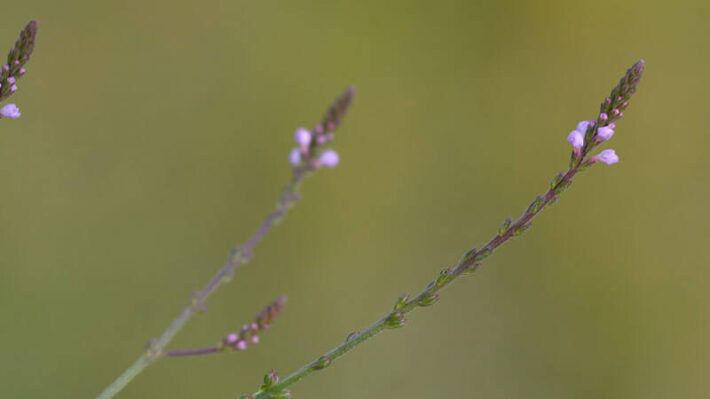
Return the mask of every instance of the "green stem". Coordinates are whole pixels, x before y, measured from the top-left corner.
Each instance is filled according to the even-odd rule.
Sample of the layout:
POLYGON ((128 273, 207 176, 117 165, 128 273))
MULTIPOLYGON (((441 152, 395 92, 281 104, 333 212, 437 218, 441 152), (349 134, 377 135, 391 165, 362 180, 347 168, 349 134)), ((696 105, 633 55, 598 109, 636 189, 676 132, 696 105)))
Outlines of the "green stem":
POLYGON ((405 297, 395 305, 394 309, 362 332, 350 336, 346 341, 275 384, 252 395, 254 399, 261 398, 269 398, 282 392, 289 386, 317 370, 325 368, 335 360, 376 335, 386 329, 405 326, 403 316, 421 306, 428 306, 434 303, 438 298, 437 293, 464 273, 475 271, 482 261, 496 249, 503 244, 528 229, 531 222, 541 211, 570 185, 573 177, 578 171, 585 156, 581 156, 570 170, 540 198, 534 208, 529 208, 520 218, 494 237, 483 247, 479 250, 473 249, 467 253, 453 269, 445 268, 436 280, 430 282, 424 290, 411 299, 405 297))
POLYGON ((235 269, 240 265, 249 261, 256 246, 273 227, 287 215, 288 211, 299 199, 298 190, 306 175, 310 172, 318 168, 316 157, 320 152, 323 146, 332 140, 334 132, 340 124, 355 95, 355 87, 349 87, 335 101, 328 109, 321 124, 317 125, 313 132, 313 138, 303 158, 293 170, 292 180, 285 185, 277 203, 276 209, 272 211, 245 244, 240 247, 234 247, 227 261, 203 289, 194 293, 190 303, 160 336, 157 340, 152 340, 147 347, 143 354, 110 385, 99 395, 96 399, 110 399, 119 392, 148 366, 159 359, 164 353, 164 349, 191 318, 194 314, 204 309, 204 304, 209 296, 224 282, 231 280, 235 269))
POLYGON ((275 374, 265 378, 265 383, 257 393, 242 396, 250 399, 281 398, 291 396, 286 388, 315 371, 327 367, 335 360, 379 333, 385 329, 401 327, 405 324, 404 315, 421 306, 430 306, 438 300, 438 292, 462 275, 475 271, 484 259, 513 237, 520 235, 529 229, 534 218, 547 206, 555 202, 561 194, 569 188, 575 175, 584 170, 596 161, 587 156, 604 140, 597 140, 597 131, 600 126, 606 126, 622 117, 622 112, 628 105, 628 101, 634 93, 643 73, 645 64, 642 59, 631 67, 601 106, 600 113, 595 123, 588 126, 582 148, 573 150, 568 170, 554 177, 548 190, 543 196, 537 196, 518 220, 514 222, 510 219, 506 220, 495 235, 479 250, 473 248, 466 253, 455 267, 443 269, 437 279, 429 283, 425 289, 411 299, 406 294, 397 301, 393 310, 360 334, 348 336, 345 342, 280 381, 275 374))
POLYGON ((256 231, 243 246, 233 248, 228 260, 203 289, 194 294, 189 305, 180 313, 158 339, 150 342, 143 354, 110 385, 99 395, 96 399, 108 399, 113 397, 120 391, 147 367, 159 359, 162 352, 180 330, 185 326, 192 316, 203 308, 208 297, 215 292, 222 282, 226 282, 230 280, 236 268, 250 259, 254 248, 274 226, 279 221, 286 215, 290 207, 298 201, 297 191, 306 173, 305 168, 296 168, 291 182, 285 185, 275 210, 270 213, 256 231))

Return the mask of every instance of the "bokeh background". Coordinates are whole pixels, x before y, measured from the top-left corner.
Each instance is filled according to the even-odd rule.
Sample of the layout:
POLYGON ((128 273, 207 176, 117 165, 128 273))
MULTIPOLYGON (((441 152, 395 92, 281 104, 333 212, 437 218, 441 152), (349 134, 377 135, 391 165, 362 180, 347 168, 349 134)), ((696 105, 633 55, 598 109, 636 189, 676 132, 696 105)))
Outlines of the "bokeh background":
POLYGON ((2 5, 1 50, 7 51, 28 19, 40 20, 37 48, 13 101, 22 108, 22 119, 0 121, 0 396, 4 398, 92 398, 137 357, 147 340, 157 335, 224 261, 229 248, 249 236, 273 204, 290 171, 286 161, 295 128, 316 124, 329 103, 349 84, 357 85, 358 95, 334 143, 343 163, 308 179, 302 191, 304 199, 257 250, 255 259, 209 301, 209 311, 195 319, 176 339, 171 348, 206 347, 242 324, 277 295, 289 295, 287 309, 259 344, 242 353, 161 361, 129 385, 119 398, 230 398, 256 390, 264 373, 273 367, 284 376, 342 341, 349 332, 364 328, 385 313, 402 292, 416 292, 467 249, 485 242, 505 217, 518 215, 568 161, 566 136, 579 120, 594 117, 600 102, 631 64, 641 57, 648 63, 644 80, 610 144, 622 156, 619 165, 592 167, 554 207, 543 213, 529 233, 500 249, 474 277, 455 283, 436 306, 412 313, 407 328, 382 334, 323 371, 293 386, 296 398, 710 398, 710 294, 708 283, 708 189, 707 125, 710 49, 710 7, 706 1, 313 1, 17 1, 2 5))

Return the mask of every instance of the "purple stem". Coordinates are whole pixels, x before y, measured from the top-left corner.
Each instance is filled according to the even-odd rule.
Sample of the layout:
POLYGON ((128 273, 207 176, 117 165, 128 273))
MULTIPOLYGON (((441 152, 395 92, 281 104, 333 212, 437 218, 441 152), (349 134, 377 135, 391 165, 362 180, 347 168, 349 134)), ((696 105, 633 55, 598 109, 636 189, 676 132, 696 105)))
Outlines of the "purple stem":
POLYGON ((173 357, 178 357, 197 356, 214 353, 218 353, 223 351, 223 349, 216 347, 209 347, 211 348, 195 349, 185 350, 181 350, 163 351, 161 355, 173 357))

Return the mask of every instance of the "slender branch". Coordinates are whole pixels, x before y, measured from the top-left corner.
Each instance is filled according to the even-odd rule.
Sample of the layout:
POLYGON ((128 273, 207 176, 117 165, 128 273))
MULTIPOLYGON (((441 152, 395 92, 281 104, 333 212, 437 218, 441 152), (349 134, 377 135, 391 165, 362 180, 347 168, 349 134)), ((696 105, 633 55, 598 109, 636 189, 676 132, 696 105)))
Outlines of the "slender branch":
POLYGON ((600 113, 596 121, 583 121, 575 131, 586 139, 582 142, 575 142, 569 167, 566 172, 561 172, 554 177, 548 190, 542 195, 536 197, 520 218, 513 222, 510 218, 505 220, 496 234, 480 249, 473 248, 467 252, 453 268, 444 268, 436 279, 428 284, 425 289, 412 298, 407 294, 402 295, 396 302, 392 311, 360 333, 351 333, 344 342, 281 380, 275 372, 267 374, 259 391, 251 395, 242 395, 242 399, 288 398, 292 394, 286 388, 317 370, 328 367, 332 362, 386 329, 403 327, 406 322, 404 315, 419 307, 430 306, 439 300, 438 292, 462 275, 471 273, 477 270, 483 260, 512 238, 520 235, 529 229, 534 218, 544 209, 556 201, 562 193, 569 188, 576 174, 599 161, 609 164, 615 163, 618 159, 611 149, 614 159, 605 158, 604 152, 597 156, 588 157, 591 151, 613 135, 614 121, 620 119, 623 115, 622 111, 628 106, 628 100, 635 91, 644 68, 644 61, 639 61, 631 67, 611 94, 602 104, 600 113))
MULTIPOLYGON (((249 239, 241 246, 234 246, 226 262, 207 284, 204 288, 194 293, 190 302, 157 339, 150 341, 141 356, 96 398, 105 399, 112 398, 146 368, 160 358, 166 347, 180 330, 184 327, 194 314, 204 309, 206 300, 219 287, 221 283, 230 281, 236 268, 252 259, 254 248, 275 225, 286 216, 289 210, 299 199, 298 190, 306 175, 322 165, 321 159, 316 158, 323 146, 333 138, 333 131, 337 128, 353 98, 355 91, 352 87, 346 90, 327 111, 324 121, 313 129, 313 140, 309 140, 307 148, 303 148, 302 155, 296 163, 292 161, 293 173, 291 181, 285 185, 277 202, 276 209, 269 213, 263 222, 249 239)), ((336 166, 332 162, 323 166, 336 166)))
POLYGON ((232 333, 224 337, 218 345, 212 347, 197 349, 163 351, 159 354, 162 356, 175 357, 190 357, 222 352, 229 349, 240 351, 246 350, 249 344, 255 344, 259 342, 259 333, 267 330, 276 318, 281 312, 288 298, 282 295, 267 305, 263 310, 258 313, 250 324, 244 324, 238 332, 232 333))
POLYGON ((179 350, 167 351, 163 351, 162 354, 169 357, 185 357, 198 356, 215 353, 220 353, 224 351, 224 348, 218 347, 216 346, 214 347, 205 348, 201 349, 179 350))

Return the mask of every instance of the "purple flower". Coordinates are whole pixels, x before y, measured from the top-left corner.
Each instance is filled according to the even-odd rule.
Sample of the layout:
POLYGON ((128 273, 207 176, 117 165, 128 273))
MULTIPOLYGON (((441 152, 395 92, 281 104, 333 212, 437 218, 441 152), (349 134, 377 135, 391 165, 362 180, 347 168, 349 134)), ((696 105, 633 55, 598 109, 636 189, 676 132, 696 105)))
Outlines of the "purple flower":
POLYGON ((255 335, 250 337, 250 343, 255 344, 257 344, 259 341, 259 337, 255 335))
POLYGON ((7 78, 7 82, 11 84, 14 84, 16 82, 16 78, 14 76, 10 76, 7 78))
POLYGON ((13 84, 10 89, 10 91, 14 93, 17 89, 17 88, 16 84, 13 84))
POLYGON ((339 155, 333 150, 327 150, 321 154, 319 161, 320 164, 329 168, 334 168, 339 162, 339 155))
POLYGON ((289 162, 293 167, 297 167, 300 165, 301 161, 301 153, 299 149, 297 148, 293 148, 289 154, 289 162))
POLYGON ((592 121, 585 120, 578 123, 576 130, 584 134, 587 130, 591 122, 592 121))
POLYGON ((228 335, 226 339, 227 344, 232 345, 236 343, 238 339, 238 335, 236 333, 232 333, 228 335))
POLYGON ((568 136, 567 141, 576 149, 577 149, 581 148, 584 144, 584 133, 578 130, 573 130, 568 136))
POLYGON ((303 148, 307 148, 310 144, 312 139, 311 132, 306 129, 302 128, 298 128, 295 133, 295 137, 294 137, 297 144, 303 148))
POLYGON ((613 127, 607 126, 605 127, 600 127, 597 132, 597 137, 598 137, 603 141, 609 140, 614 134, 614 130, 613 127))
POLYGON ((21 115, 19 108, 14 104, 7 104, 1 108, 0 109, 0 117, 4 117, 8 118, 13 119, 19 118, 21 115))
POLYGON ((605 113, 600 113, 599 118, 603 121, 607 121, 608 119, 608 115, 605 113))
POLYGON ((240 351, 246 350, 247 346, 247 342, 243 340, 240 340, 236 343, 235 348, 237 350, 242 350, 240 351))
POLYGON ((619 158, 613 149, 606 149, 601 152, 596 158, 600 161, 608 165, 616 164, 619 160, 619 158))

